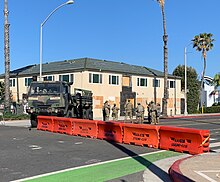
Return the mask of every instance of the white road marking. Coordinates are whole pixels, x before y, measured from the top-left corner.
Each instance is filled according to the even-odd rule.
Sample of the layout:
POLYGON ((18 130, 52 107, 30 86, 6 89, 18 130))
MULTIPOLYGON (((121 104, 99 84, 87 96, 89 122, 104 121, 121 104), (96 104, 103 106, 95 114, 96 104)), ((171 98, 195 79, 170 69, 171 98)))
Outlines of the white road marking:
POLYGON ((210 143, 210 147, 216 147, 220 146, 220 142, 215 142, 217 143, 210 143))
MULTIPOLYGON (((40 175, 35 176, 26 178, 13 181, 10 182, 22 182, 28 180, 32 180, 38 178, 47 176, 61 173, 69 171, 71 171, 75 170, 89 167, 96 166, 104 164, 113 162, 120 161, 133 158, 136 156, 131 156, 133 157, 126 157, 118 159, 111 160, 107 161, 101 162, 96 163, 82 166, 66 169, 58 171, 50 172, 52 173, 47 173, 40 175)), ((161 150, 159 151, 148 153, 137 155, 138 156, 145 156, 149 155, 154 154, 165 152, 165 150, 161 150)))
POLYGON ((79 145, 83 144, 83 142, 76 142, 75 145, 79 145))
POLYGON ((58 141, 58 143, 64 143, 64 141, 58 141))
POLYGON ((29 145, 29 147, 33 150, 39 150, 43 148, 37 145, 29 145))
POLYGON ((220 171, 218 170, 209 170, 205 171, 193 171, 198 174, 207 180, 211 182, 217 182, 217 181, 204 174, 205 173, 219 173, 220 171))

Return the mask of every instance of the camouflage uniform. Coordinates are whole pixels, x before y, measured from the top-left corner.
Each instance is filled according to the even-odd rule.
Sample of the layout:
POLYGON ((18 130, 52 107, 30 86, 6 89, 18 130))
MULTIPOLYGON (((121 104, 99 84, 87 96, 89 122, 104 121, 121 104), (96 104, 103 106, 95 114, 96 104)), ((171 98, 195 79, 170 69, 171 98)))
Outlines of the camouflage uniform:
POLYGON ((144 108, 139 102, 138 105, 136 109, 136 118, 138 122, 142 123, 144 119, 144 108))
POLYGON ((116 105, 115 103, 114 106, 112 108, 112 116, 114 121, 118 121, 118 113, 119 109, 116 105))
POLYGON ((159 124, 159 119, 161 111, 161 107, 159 103, 157 103, 156 108, 156 123, 159 124))
POLYGON ((108 101, 106 101, 103 106, 102 111, 103 109, 103 120, 105 121, 109 121, 110 109, 110 104, 109 106, 108 101))
POLYGON ((150 108, 151 118, 152 124, 156 124, 157 123, 156 114, 156 106, 152 100, 150 108))
POLYGON ((125 105, 125 120, 127 120, 128 115, 131 121, 133 117, 132 113, 133 109, 133 104, 129 102, 131 101, 129 99, 128 101, 125 105))

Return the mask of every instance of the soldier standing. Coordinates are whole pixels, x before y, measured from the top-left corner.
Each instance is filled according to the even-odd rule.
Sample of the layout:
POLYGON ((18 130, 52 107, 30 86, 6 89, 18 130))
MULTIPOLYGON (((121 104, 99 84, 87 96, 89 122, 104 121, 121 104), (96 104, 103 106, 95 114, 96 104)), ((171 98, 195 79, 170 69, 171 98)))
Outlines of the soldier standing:
POLYGON ((159 103, 157 103, 156 108, 156 123, 159 124, 159 119, 161 112, 161 107, 159 103))
POLYGON ((125 120, 127 120, 128 115, 130 119, 132 121, 133 116, 132 113, 133 109, 133 105, 130 101, 129 99, 128 101, 125 105, 125 120))
POLYGON ((119 109, 116 105, 115 103, 112 108, 112 113, 113 121, 118 121, 118 113, 119 109))
POLYGON ((138 105, 136 109, 136 118, 139 124, 139 121, 142 125, 144 118, 144 108, 139 102, 138 105))
POLYGON ((103 111, 103 120, 105 121, 109 121, 110 109, 110 104, 109 106, 108 101, 105 101, 105 102, 102 109, 103 111))
POLYGON ((156 124, 157 123, 156 112, 156 106, 152 100, 151 102, 150 110, 151 116, 151 118, 152 124, 156 124))

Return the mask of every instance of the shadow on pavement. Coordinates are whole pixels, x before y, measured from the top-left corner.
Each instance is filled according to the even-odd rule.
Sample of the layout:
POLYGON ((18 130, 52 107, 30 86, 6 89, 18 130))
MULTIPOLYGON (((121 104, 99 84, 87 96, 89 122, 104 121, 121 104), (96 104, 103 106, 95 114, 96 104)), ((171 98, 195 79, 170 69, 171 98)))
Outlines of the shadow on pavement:
MULTIPOLYGON (((117 143, 115 143, 111 141, 106 141, 108 142, 114 146, 115 147, 119 149, 126 154, 131 157, 142 165, 144 166, 153 173, 161 179, 161 181, 167 181, 167 179, 168 173, 163 170, 146 159, 144 157, 140 156, 136 153, 117 143)), ((126 180, 122 179, 119 180, 122 182, 126 182, 126 180)))

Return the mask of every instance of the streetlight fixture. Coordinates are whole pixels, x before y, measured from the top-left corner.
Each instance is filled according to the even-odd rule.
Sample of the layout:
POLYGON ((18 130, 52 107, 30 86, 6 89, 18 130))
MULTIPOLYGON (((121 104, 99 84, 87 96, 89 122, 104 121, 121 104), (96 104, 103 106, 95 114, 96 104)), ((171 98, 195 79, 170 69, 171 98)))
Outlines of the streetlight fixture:
POLYGON ((189 52, 187 52, 187 47, 193 43, 191 43, 186 47, 184 49, 184 60, 185 74, 185 89, 184 93, 185 91, 184 95, 185 99, 184 106, 185 104, 184 114, 185 116, 188 115, 187 108, 187 91, 188 93, 187 84, 187 53, 191 53, 189 52))
POLYGON ((66 5, 72 4, 75 2, 72 0, 70 0, 62 4, 53 10, 46 18, 41 24, 40 27, 40 81, 42 81, 42 51, 43 53, 42 48, 42 36, 43 38, 42 34, 43 32, 42 29, 43 31, 43 26, 47 21, 57 10, 66 5))
POLYGON ((185 102, 184 106, 185 104, 184 115, 186 116, 188 114, 187 109, 187 64, 186 66, 187 62, 187 56, 186 58, 187 51, 186 53, 187 47, 185 47, 184 50, 184 59, 185 73, 185 93, 184 94, 185 98, 185 102))

